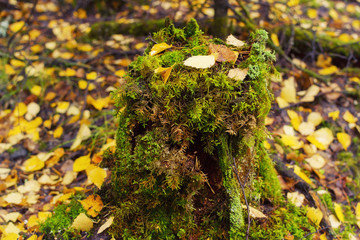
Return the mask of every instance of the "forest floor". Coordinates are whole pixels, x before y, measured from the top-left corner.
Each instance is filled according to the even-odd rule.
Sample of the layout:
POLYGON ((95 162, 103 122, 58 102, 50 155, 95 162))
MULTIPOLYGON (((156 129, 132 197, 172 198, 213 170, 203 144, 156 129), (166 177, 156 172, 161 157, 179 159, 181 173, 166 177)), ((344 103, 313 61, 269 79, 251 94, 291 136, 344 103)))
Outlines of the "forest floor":
MULTIPOLYGON (((208 1, 149 1, 151 5, 132 5, 131 1, 120 7, 120 1, 101 1, 109 4, 88 5, 71 1, 50 1, 40 0, 34 3, 11 0, 7 2, 0 1, 0 223, 0 236, 4 239, 16 239, 20 236, 31 239, 41 239, 40 225, 60 203, 68 203, 75 193, 87 215, 77 212, 73 222, 69 223, 72 228, 90 231, 99 239, 106 236, 101 235, 111 223, 112 218, 101 213, 107 211, 100 197, 93 193, 111 179, 109 170, 100 167, 104 151, 115 147, 115 135, 117 124, 111 92, 123 84, 127 68, 131 61, 147 47, 148 31, 137 37, 128 33, 111 33, 106 37, 89 35, 92 25, 106 20, 122 24, 131 24, 136 21, 142 22, 171 16, 175 22, 184 22, 193 17, 200 20, 213 18, 214 12, 208 1)), ((265 145, 273 156, 291 169, 320 196, 331 195, 330 202, 324 203, 319 199, 318 208, 308 208, 308 218, 316 224, 323 220, 329 222, 337 239, 360 239, 360 120, 360 1, 275 1, 246 1, 247 14, 259 27, 267 30, 274 45, 282 48, 290 60, 279 54, 276 64, 281 76, 270 80, 275 99, 266 123, 269 130, 269 138, 265 145), (312 33, 299 42, 294 32, 297 27, 312 33), (324 36, 341 44, 324 47, 320 41, 324 36), (288 35, 283 26, 291 30, 288 35), (311 73, 302 71, 307 68, 311 73), (327 209, 320 209, 325 204, 327 209)), ((297 181, 279 174, 284 196, 299 207, 307 208, 308 200, 296 186, 297 181)), ((236 1, 230 1, 232 8, 229 12, 231 23, 237 29, 246 29, 245 24, 238 22, 233 10, 243 11, 236 1)), ((325 228, 305 237, 311 239, 326 239, 325 228)), ((250 33, 246 30, 232 33, 238 38, 245 41, 250 33)), ((286 239, 294 239, 290 234, 286 239)))

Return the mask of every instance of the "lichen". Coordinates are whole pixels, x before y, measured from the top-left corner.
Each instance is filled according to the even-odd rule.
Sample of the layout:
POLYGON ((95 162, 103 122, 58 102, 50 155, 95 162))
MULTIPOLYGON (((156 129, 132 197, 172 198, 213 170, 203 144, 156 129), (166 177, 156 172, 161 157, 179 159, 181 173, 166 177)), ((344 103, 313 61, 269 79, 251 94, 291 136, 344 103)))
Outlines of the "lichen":
POLYGON ((268 76, 273 70, 271 62, 276 59, 274 54, 266 49, 267 32, 259 31, 253 34, 249 44, 240 48, 228 46, 218 39, 212 40, 203 35, 195 20, 191 20, 184 29, 175 28, 171 22, 167 22, 167 27, 153 34, 151 41, 143 56, 139 56, 129 67, 124 87, 114 94, 116 105, 119 109, 119 126, 117 134, 117 147, 114 155, 108 159, 112 172, 113 201, 115 217, 112 233, 117 238, 132 239, 238 239, 242 234, 245 221, 243 208, 244 198, 254 201, 252 191, 257 191, 256 201, 267 199, 275 203, 281 198, 280 187, 273 166, 262 145, 267 134, 264 124, 264 120, 270 109, 272 95, 268 89, 268 76), (233 51, 250 52, 250 54, 240 54, 235 62, 219 62, 210 68, 200 69, 184 66, 183 61, 188 57, 200 55, 209 55, 209 43, 224 45, 233 51), (242 82, 228 77, 228 71, 233 68, 249 68, 249 73, 242 82), (164 42, 173 47, 153 56, 149 54, 155 44, 164 42), (155 70, 159 67, 172 67, 171 73, 166 82, 155 70), (246 184, 245 196, 242 193, 239 180, 246 184))

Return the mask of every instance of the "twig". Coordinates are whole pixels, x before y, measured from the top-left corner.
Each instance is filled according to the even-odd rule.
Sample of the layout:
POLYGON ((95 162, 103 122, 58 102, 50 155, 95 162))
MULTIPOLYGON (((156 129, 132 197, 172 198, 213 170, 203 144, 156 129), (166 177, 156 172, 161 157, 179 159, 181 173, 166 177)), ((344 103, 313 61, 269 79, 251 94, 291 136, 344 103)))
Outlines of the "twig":
POLYGON ((250 216, 250 210, 248 202, 246 196, 244 186, 242 183, 237 171, 238 171, 236 166, 235 157, 233 159, 233 170, 241 187, 247 209, 248 219, 248 223, 246 235, 246 240, 248 240, 249 236, 250 226, 251 221, 250 216))

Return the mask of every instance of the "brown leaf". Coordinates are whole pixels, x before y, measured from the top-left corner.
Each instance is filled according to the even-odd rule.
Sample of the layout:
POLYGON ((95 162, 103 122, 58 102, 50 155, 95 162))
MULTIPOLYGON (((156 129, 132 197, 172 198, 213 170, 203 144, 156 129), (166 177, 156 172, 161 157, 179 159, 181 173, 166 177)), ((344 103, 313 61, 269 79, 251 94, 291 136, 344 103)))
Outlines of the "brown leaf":
POLYGON ((233 51, 227 47, 223 45, 211 44, 209 46, 210 53, 213 54, 217 55, 217 57, 216 61, 221 62, 228 62, 235 63, 236 59, 237 61, 238 54, 237 54, 233 51))

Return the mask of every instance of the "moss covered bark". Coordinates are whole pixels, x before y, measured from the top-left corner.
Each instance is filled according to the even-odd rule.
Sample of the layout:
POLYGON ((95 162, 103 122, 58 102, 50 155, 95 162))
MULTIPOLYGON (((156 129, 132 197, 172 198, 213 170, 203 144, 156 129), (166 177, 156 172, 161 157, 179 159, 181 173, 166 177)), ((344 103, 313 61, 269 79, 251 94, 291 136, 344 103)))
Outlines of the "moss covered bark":
POLYGON ((130 66, 126 78, 126 85, 114 94, 119 111, 119 124, 116 153, 107 161, 112 171, 112 192, 115 217, 115 223, 112 227, 112 233, 118 239, 241 239, 244 235, 246 210, 242 208, 245 196, 254 207, 265 198, 276 204, 281 198, 281 192, 274 168, 262 145, 266 135, 264 120, 270 109, 272 95, 268 89, 268 77, 273 71, 272 63, 275 59, 274 54, 266 49, 267 33, 260 30, 253 34, 249 43, 241 47, 228 45, 217 39, 212 40, 202 34, 195 20, 191 20, 183 29, 177 29, 171 23, 153 35, 153 39, 143 56, 139 56, 130 66), (214 45, 222 51, 215 53, 218 62, 207 68, 199 68, 184 65, 184 60, 192 56, 209 55, 214 45), (249 70, 246 77, 241 80, 227 76, 229 71, 236 68, 249 70), (165 50, 154 53, 155 44, 165 43, 172 46, 165 50), (237 176, 247 185, 244 197, 237 176), (168 79, 164 79, 163 68, 170 70, 168 79), (236 58, 226 59, 226 54, 235 54, 236 58), (225 54, 225 60, 220 60, 219 54, 225 54))

